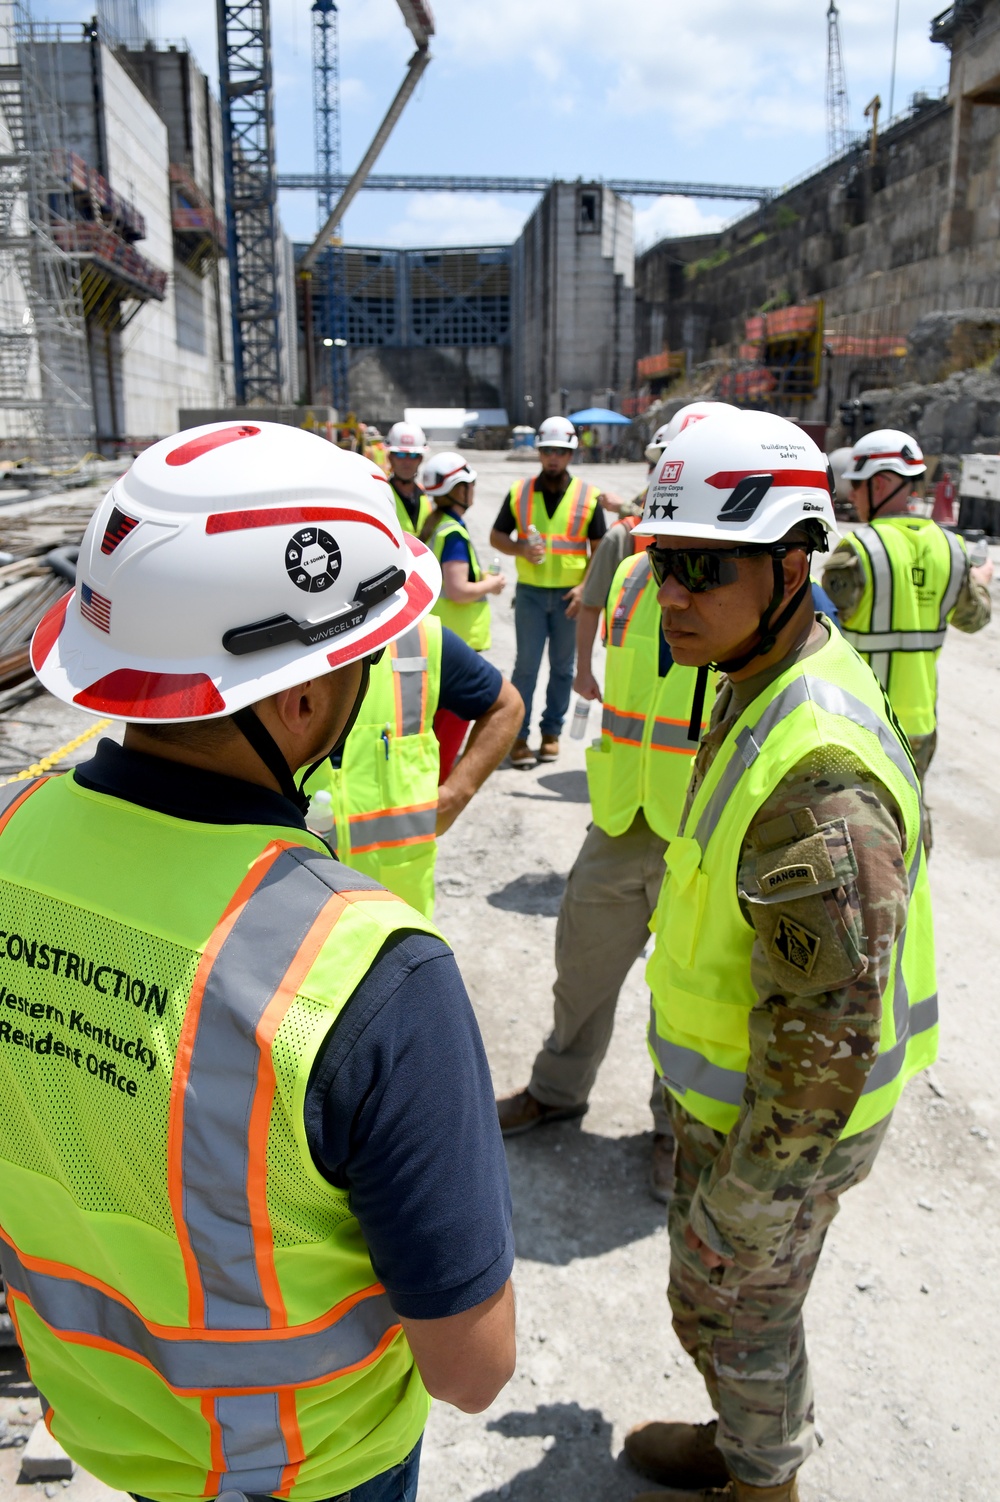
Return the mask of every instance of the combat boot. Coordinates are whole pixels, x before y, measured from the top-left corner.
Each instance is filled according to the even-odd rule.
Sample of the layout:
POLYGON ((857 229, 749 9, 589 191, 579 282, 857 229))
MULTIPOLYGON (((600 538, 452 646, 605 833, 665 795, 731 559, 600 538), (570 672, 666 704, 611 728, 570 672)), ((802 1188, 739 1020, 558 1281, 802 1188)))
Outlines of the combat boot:
POLYGON ((771 1487, 756 1487, 733 1478, 723 1487, 679 1491, 673 1488, 667 1494, 661 1491, 644 1493, 632 1498, 632 1502, 665 1502, 800 1502, 797 1479, 794 1475, 790 1480, 780 1485, 771 1487))
POLYGON ((639 1471, 662 1485, 673 1488, 724 1488, 731 1478, 722 1455, 715 1445, 717 1425, 715 1421, 706 1424, 668 1423, 654 1421, 633 1427, 624 1438, 624 1451, 632 1465, 639 1471))

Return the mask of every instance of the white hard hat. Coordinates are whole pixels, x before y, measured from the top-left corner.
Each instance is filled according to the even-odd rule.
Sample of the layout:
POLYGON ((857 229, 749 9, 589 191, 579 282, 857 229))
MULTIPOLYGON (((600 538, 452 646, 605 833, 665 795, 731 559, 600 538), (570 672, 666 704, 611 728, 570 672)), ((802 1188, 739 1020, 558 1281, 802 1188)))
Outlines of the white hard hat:
POLYGON ((657 429, 650 443, 644 451, 648 463, 655 463, 669 444, 683 431, 693 424, 708 417, 723 413, 732 413, 741 410, 727 403, 710 400, 705 400, 686 404, 668 422, 657 429))
POLYGON ((403 633, 431 610, 440 589, 440 571, 432 553, 399 526, 387 479, 373 463, 300 428, 264 423, 214 423, 162 440, 141 453, 96 509, 80 547, 76 587, 44 616, 32 639, 31 664, 44 686, 58 698, 90 711, 126 720, 181 722, 230 715, 274 693, 368 656, 403 633))
POLYGON ((639 535, 727 539, 763 543, 780 541, 796 524, 815 520, 836 537, 828 461, 813 441, 796 423, 770 413, 736 411, 709 421, 692 423, 671 442, 651 475, 642 519, 634 531, 639 535))
POLYGON ((389 454, 426 454, 427 442, 423 429, 419 425, 403 422, 397 422, 390 427, 386 441, 389 454))
POLYGON ((460 454, 454 451, 445 451, 436 455, 425 465, 422 478, 423 488, 428 495, 435 497, 443 497, 449 495, 456 485, 463 483, 474 484, 477 478, 477 472, 471 468, 460 454))
POLYGON ((918 478, 927 472, 920 446, 913 437, 899 430, 876 430, 864 436, 853 446, 850 462, 842 474, 845 481, 865 481, 881 471, 889 471, 905 478, 918 478))
POLYGON ((545 419, 539 427, 535 441, 536 448, 563 448, 575 451, 578 445, 578 438, 573 424, 564 416, 552 416, 545 419))

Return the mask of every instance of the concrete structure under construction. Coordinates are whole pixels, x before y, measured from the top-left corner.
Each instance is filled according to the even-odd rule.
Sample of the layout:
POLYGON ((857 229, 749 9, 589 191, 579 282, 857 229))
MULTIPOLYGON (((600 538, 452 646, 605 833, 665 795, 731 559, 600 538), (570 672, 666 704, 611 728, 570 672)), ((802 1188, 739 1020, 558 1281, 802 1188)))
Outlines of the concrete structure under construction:
POLYGON ((945 98, 915 95, 909 109, 873 138, 859 138, 848 152, 717 234, 661 241, 636 261, 638 385, 641 393, 655 392, 670 376, 666 355, 686 355, 687 366, 714 361, 722 384, 717 394, 753 405, 766 404, 808 420, 832 420, 841 402, 867 387, 894 385, 906 375, 907 337, 919 319, 944 310, 1000 308, 1000 263, 996 254, 1000 221, 1000 0, 959 0, 931 22, 931 39, 951 49, 950 83, 945 98))
MULTIPOLYGON (((633 362, 634 256, 631 204, 601 185, 558 182, 547 191, 514 246, 395 250, 348 246, 340 252, 345 305, 342 322, 350 352, 350 404, 370 420, 385 426, 413 406, 505 409, 513 422, 535 422, 548 413, 617 400, 629 378, 633 362)), ((314 274, 313 288, 318 400, 329 401, 329 361, 324 362, 323 336, 335 326, 327 303, 325 262, 321 259, 314 274)))

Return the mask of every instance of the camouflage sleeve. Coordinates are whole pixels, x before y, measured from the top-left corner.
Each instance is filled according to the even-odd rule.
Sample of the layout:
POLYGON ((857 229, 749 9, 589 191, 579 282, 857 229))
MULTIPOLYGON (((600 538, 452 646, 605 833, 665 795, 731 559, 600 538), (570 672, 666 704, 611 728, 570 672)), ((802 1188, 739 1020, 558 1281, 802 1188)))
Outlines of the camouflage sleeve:
POLYGON ((992 601, 989 589, 972 578, 968 564, 962 588, 955 606, 948 618, 949 623, 961 631, 970 634, 977 632, 990 622, 992 610, 992 601))
POLYGON ((863 594, 865 583, 863 568, 857 553, 847 542, 842 542, 826 562, 822 577, 822 586, 836 605, 841 621, 846 621, 856 610, 863 594))
POLYGON ((877 1055, 882 1009, 892 949, 905 921, 908 899, 902 816, 888 791, 858 767, 837 772, 806 762, 796 767, 758 812, 742 849, 738 881, 742 909, 757 931, 750 968, 758 999, 749 1019, 750 1049, 746 1090, 738 1121, 695 1195, 690 1223, 702 1240, 749 1271, 769 1266, 778 1254, 800 1204, 840 1136, 877 1055))
POLYGON ((604 610, 615 573, 623 560, 632 549, 631 530, 616 523, 608 529, 594 553, 584 582, 581 601, 584 606, 594 609, 604 610))

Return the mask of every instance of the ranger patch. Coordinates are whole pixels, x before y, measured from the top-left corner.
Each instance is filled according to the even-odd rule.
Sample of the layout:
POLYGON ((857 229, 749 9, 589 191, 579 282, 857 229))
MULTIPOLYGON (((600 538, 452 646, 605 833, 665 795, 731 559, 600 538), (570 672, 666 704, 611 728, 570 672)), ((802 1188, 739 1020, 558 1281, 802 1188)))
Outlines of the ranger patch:
POLYGON ((811 974, 821 947, 821 937, 784 914, 780 917, 771 945, 772 952, 779 958, 807 976, 811 974))
POLYGON ((807 883, 815 885, 817 879, 814 867, 808 864, 796 864, 779 868, 759 877, 758 881, 762 893, 769 894, 789 886, 807 883))

